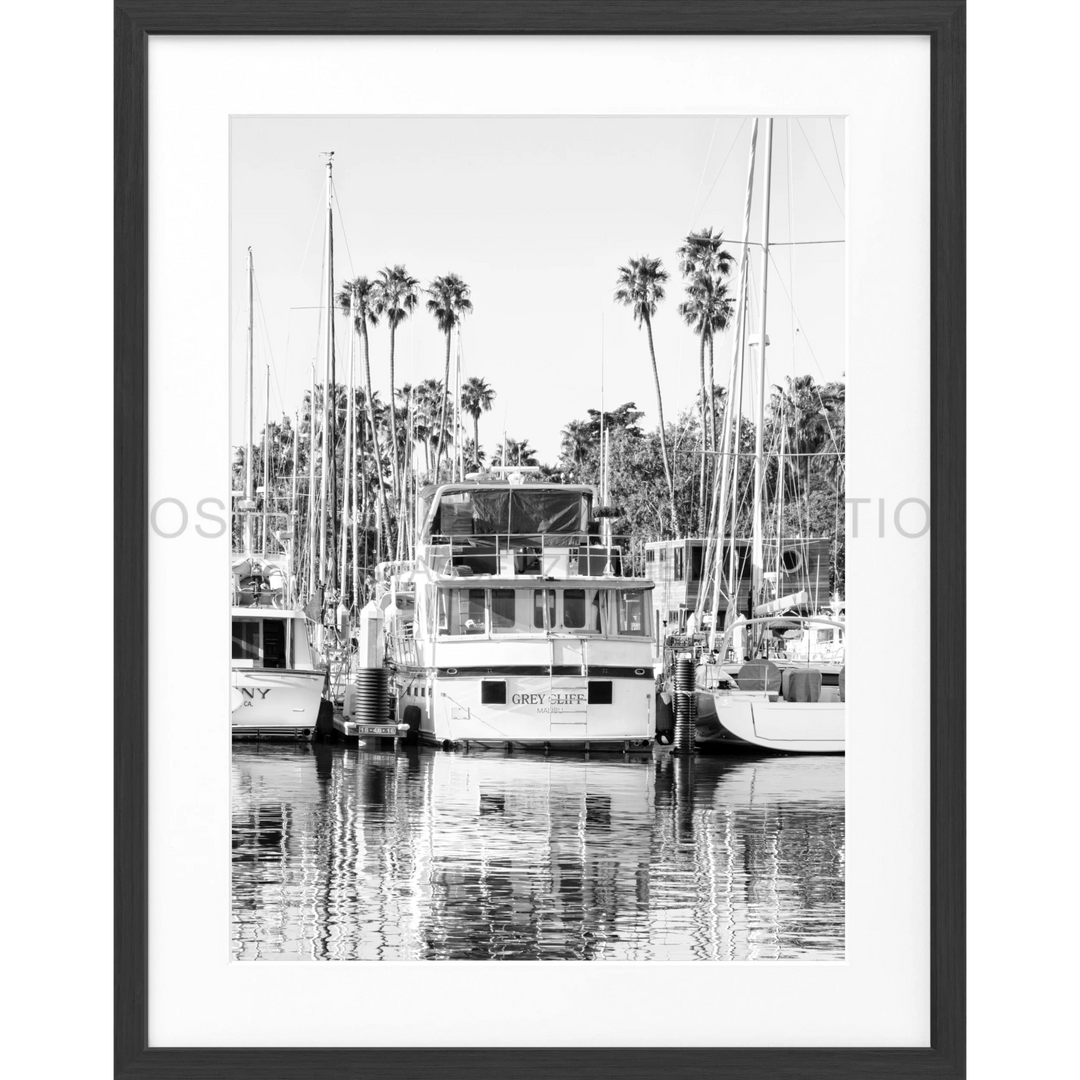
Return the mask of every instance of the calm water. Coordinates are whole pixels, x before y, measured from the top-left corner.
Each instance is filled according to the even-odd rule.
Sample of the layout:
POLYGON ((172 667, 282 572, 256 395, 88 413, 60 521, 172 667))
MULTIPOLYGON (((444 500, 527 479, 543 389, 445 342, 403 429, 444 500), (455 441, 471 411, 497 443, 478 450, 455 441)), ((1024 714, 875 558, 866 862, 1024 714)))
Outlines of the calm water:
POLYGON ((551 756, 407 749, 399 755, 316 745, 237 744, 233 751, 233 953, 237 959, 435 959, 692 960, 843 959, 844 946, 844 758, 676 759, 663 752, 627 759, 617 754, 551 756))

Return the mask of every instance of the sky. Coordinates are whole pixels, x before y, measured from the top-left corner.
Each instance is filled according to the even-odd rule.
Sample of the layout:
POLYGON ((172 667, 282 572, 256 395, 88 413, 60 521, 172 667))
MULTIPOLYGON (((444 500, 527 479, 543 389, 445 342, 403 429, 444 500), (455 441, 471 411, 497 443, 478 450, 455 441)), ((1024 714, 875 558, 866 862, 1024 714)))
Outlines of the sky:
MULTIPOLYGON (((646 338, 627 308, 613 302, 618 267, 637 255, 659 257, 671 276, 653 328, 666 420, 693 406, 699 377, 697 338, 676 312, 683 293, 676 250, 691 229, 722 230, 734 254, 739 253, 752 120, 740 117, 558 117, 235 117, 231 125, 230 220, 230 413, 233 444, 244 442, 247 301, 246 252, 251 246, 255 270, 254 395, 256 433, 261 431, 268 368, 271 419, 298 411, 315 361, 322 370, 326 175, 324 151, 334 150, 334 284, 401 262, 423 284, 454 271, 470 286, 474 310, 462 327, 462 377, 483 376, 497 393, 492 411, 480 418, 480 442, 490 457, 504 436, 528 440, 545 463, 556 461, 563 427, 589 410, 635 401, 648 428, 656 425, 656 397, 646 338)), ((840 117, 776 118, 773 135, 766 379, 770 385, 794 374, 812 374, 817 381, 842 378, 846 368, 844 123, 840 117)), ((446 340, 422 305, 397 331, 395 386, 443 375, 446 340)), ((373 385, 387 400, 389 341, 385 323, 369 331, 373 385)), ((764 122, 760 124, 750 240, 762 240, 764 122)), ((760 248, 752 248, 751 332, 756 334, 759 311, 760 248)), ((716 342, 716 382, 725 383, 734 337, 729 331, 716 342)), ((348 344, 347 316, 337 315, 338 380, 343 382, 348 344)))

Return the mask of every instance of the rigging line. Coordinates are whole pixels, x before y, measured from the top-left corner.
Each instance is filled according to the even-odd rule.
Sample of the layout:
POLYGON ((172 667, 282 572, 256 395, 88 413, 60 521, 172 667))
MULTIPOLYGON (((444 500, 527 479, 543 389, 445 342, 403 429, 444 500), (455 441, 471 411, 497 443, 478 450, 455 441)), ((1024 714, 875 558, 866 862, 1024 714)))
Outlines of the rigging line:
MULTIPOLYGON (((307 240, 301 262, 300 275, 302 277, 316 222, 318 221, 320 215, 320 211, 324 209, 325 205, 320 194, 320 199, 313 217, 307 240)), ((320 193, 326 189, 323 183, 320 187, 320 193)))
POLYGON ((846 182, 835 136, 834 130, 832 124, 832 118, 827 118, 828 120, 830 135, 831 136, 842 183, 846 187, 846 182))
POLYGON ((355 278, 355 273, 351 257, 343 215, 340 200, 335 182, 331 178, 332 195, 338 206, 338 214, 340 229, 345 245, 350 268, 350 277, 355 278))
POLYGON ((278 373, 266 323, 265 310, 260 291, 258 277, 253 271, 252 275, 255 287, 255 292, 261 317, 260 325, 270 358, 270 365, 279 396, 279 402, 284 413, 284 398, 280 378, 278 373))
POLYGON ((719 117, 717 117, 714 122, 709 144, 701 172, 692 207, 692 215, 688 231, 691 231, 696 217, 696 212, 701 189, 710 158, 711 152, 719 122, 719 117))
POLYGON ((825 377, 824 372, 814 350, 796 309, 790 293, 780 273, 778 265, 774 257, 770 253, 769 257, 776 272, 777 278, 785 292, 790 306, 795 315, 795 319, 799 329, 810 351, 815 363, 818 367, 819 373, 824 380, 825 377))
POLYGON ((729 159, 742 131, 746 124, 748 118, 744 118, 729 149, 711 186, 703 201, 695 212, 691 227, 693 227, 693 223, 704 208, 729 159))
POLYGON ((803 127, 800 118, 795 118, 806 143, 820 171, 824 181, 842 216, 846 217, 842 204, 838 200, 825 172, 817 156, 803 127))
MULTIPOLYGON (((780 247, 807 246, 841 244, 847 243, 845 239, 825 239, 823 240, 795 241, 784 242, 769 240, 769 248, 780 247)), ((750 247, 762 247, 761 241, 748 241, 745 242, 750 247)))
MULTIPOLYGON (((787 296, 800 330, 822 378, 827 379, 799 316, 791 297, 784 282, 777 263, 770 253, 770 258, 776 271, 776 276, 787 296)), ((829 430, 830 438, 835 441, 835 436, 828 415, 828 411, 821 396, 820 388, 815 386, 819 404, 829 430)))
MULTIPOLYGON (((787 168, 787 205, 790 243, 788 247, 789 275, 792 281, 792 292, 796 292, 796 280, 794 268, 795 224, 794 190, 793 175, 791 132, 790 117, 785 124, 787 168)), ((793 374, 795 373, 797 361, 796 350, 797 338, 794 305, 791 305, 791 357, 793 374)))

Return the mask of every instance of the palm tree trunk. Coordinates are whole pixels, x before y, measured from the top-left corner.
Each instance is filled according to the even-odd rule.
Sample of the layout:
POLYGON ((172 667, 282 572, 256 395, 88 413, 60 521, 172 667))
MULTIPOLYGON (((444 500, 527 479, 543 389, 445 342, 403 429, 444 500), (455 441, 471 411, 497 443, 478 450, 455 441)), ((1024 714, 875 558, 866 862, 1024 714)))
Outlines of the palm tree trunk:
POLYGON ((480 450, 478 440, 478 424, 479 412, 473 413, 474 429, 474 451, 475 465, 478 470, 480 469, 480 450))
MULTIPOLYGON (((378 490, 384 530, 389 531, 390 521, 381 466, 381 454, 372 399, 369 352, 369 339, 365 323, 362 330, 364 350, 365 376, 365 392, 368 416, 372 437, 372 444, 374 452, 376 474, 378 481, 378 490)), ((380 551, 376 550, 376 562, 380 557, 380 551)))
POLYGON ((435 468, 436 472, 435 480, 437 484, 439 471, 444 456, 446 440, 446 424, 448 401, 451 346, 451 327, 446 330, 446 354, 443 387, 443 398, 439 429, 437 435, 439 442, 435 468))
POLYGON ((675 538, 679 537, 677 513, 675 499, 675 492, 667 446, 665 424, 663 411, 662 396, 655 354, 653 337, 650 319, 646 315, 645 322, 656 391, 659 419, 659 425, 662 459, 669 497, 672 533, 675 538))
MULTIPOLYGON (((709 358, 708 363, 708 390, 710 433, 710 449, 715 453, 717 446, 717 413, 715 397, 716 392, 714 378, 714 341, 712 331, 708 337, 709 358)), ((715 455, 710 461, 710 474, 715 467, 716 460, 715 455)))
POLYGON ((390 343, 389 366, 390 384, 389 393, 391 441, 392 478, 394 502, 396 507, 400 494, 398 460, 398 448, 396 424, 394 383, 395 377, 395 345, 396 327, 391 319, 390 328, 390 343))
POLYGON ((700 336, 699 357, 701 388, 701 403, 700 407, 701 421, 701 430, 700 434, 702 451, 700 462, 698 500, 698 534, 703 534, 706 528, 705 518, 706 474, 708 443, 707 410, 708 406, 705 359, 706 334, 703 330, 700 336))

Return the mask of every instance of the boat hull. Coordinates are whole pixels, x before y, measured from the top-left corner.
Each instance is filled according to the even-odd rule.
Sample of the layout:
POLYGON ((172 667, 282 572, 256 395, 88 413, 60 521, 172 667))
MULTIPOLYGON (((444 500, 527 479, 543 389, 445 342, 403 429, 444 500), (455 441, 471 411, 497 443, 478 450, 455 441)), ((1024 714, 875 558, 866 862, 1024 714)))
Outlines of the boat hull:
POLYGON ((326 677, 324 672, 312 670, 242 668, 233 667, 232 672, 232 707, 231 726, 233 735, 256 736, 302 736, 311 733, 315 728, 326 677))
POLYGON ((770 700, 770 695, 738 692, 722 693, 699 692, 696 696, 698 709, 695 737, 696 745, 701 748, 740 752, 761 751, 780 753, 836 754, 845 753, 845 705, 840 701, 804 702, 770 700))
POLYGON ((437 743, 492 745, 553 746, 612 745, 621 749, 626 744, 649 745, 655 737, 656 724, 653 682, 650 669, 646 677, 536 676, 452 676, 402 673, 396 693, 399 719, 417 731, 421 740, 437 743))

